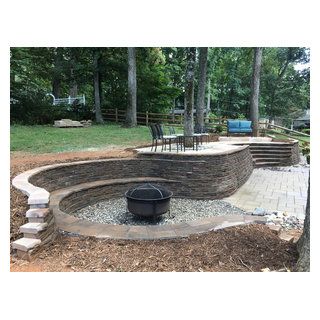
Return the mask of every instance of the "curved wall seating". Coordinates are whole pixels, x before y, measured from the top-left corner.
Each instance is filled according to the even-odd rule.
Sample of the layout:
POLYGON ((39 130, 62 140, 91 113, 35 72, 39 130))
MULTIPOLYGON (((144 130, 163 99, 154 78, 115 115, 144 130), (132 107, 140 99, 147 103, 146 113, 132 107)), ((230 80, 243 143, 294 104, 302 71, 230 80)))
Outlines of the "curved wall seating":
POLYGON ((135 181, 162 180, 162 184, 169 184, 176 197, 185 197, 197 199, 219 199, 231 195, 247 180, 253 169, 252 158, 248 146, 240 146, 231 150, 211 155, 191 155, 161 154, 156 157, 148 155, 139 155, 135 158, 126 158, 86 161, 52 165, 38 168, 25 172, 13 179, 13 185, 29 196, 30 209, 26 214, 29 220, 27 224, 21 226, 20 231, 25 236, 12 243, 13 248, 17 250, 19 256, 28 259, 42 245, 48 243, 54 239, 57 227, 54 218, 54 209, 59 209, 71 210, 100 200, 104 197, 121 195, 129 185, 135 181), (61 203, 51 203, 51 194, 68 189, 61 195, 69 196, 61 199, 61 203), (77 191, 77 186, 92 183, 101 185, 77 191))

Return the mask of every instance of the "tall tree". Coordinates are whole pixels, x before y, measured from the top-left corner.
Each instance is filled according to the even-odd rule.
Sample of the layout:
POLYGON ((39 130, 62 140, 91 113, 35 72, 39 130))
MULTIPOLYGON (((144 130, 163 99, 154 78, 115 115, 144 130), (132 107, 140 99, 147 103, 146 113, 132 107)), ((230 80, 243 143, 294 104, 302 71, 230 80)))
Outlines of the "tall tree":
POLYGON ((137 104, 137 94, 136 71, 136 49, 132 47, 128 47, 128 102, 126 116, 126 126, 133 127, 137 125, 137 118, 136 114, 137 104))
POLYGON ((63 58, 63 48, 61 47, 57 47, 59 48, 54 48, 54 61, 53 74, 52 87, 52 91, 53 95, 57 98, 60 98, 61 90, 61 83, 63 68, 62 64, 63 58))
POLYGON ((253 130, 253 136, 257 137, 259 132, 259 99, 260 81, 260 77, 262 58, 262 50, 264 50, 260 47, 258 47, 254 49, 254 56, 253 69, 251 85, 250 109, 250 117, 252 122, 253 130))
POLYGON ((101 53, 99 48, 94 49, 93 57, 94 87, 94 92, 95 110, 95 114, 96 122, 100 124, 104 124, 103 118, 101 112, 101 96, 100 94, 101 90, 101 86, 100 67, 101 53))
POLYGON ((206 84, 207 68, 208 48, 206 47, 201 47, 200 49, 199 62, 199 79, 197 96, 196 113, 196 124, 202 128, 204 125, 204 120, 205 98, 205 92, 206 84))
POLYGON ((266 107, 266 112, 271 120, 278 116, 288 117, 289 113, 297 111, 296 109, 304 109, 308 108, 309 102, 309 78, 308 73, 295 70, 294 65, 299 64, 305 64, 309 62, 309 50, 306 48, 296 48, 292 47, 284 48, 267 48, 267 56, 264 52, 264 60, 263 85, 264 87, 262 93, 266 107), (300 88, 300 90, 296 90, 297 84, 300 88))
POLYGON ((208 89, 207 104, 207 109, 209 113, 210 111, 210 106, 211 100, 210 102, 211 96, 211 81, 209 77, 208 82, 208 89))
POLYGON ((77 59, 78 52, 78 48, 70 48, 70 62, 69 60, 70 66, 70 76, 69 74, 70 80, 70 84, 69 95, 72 97, 76 97, 78 94, 78 86, 76 74, 76 70, 78 62, 77 59))
POLYGON ((297 244, 298 254, 299 252, 299 258, 296 265, 295 270, 298 271, 302 271, 306 272, 310 271, 310 177, 309 175, 308 190, 308 194, 306 210, 306 214, 304 224, 304 228, 303 233, 299 240, 297 244))
POLYGON ((193 135, 193 119, 194 97, 194 77, 195 69, 196 51, 196 47, 190 47, 186 49, 187 53, 187 60, 185 90, 185 100, 184 123, 184 135, 193 135))

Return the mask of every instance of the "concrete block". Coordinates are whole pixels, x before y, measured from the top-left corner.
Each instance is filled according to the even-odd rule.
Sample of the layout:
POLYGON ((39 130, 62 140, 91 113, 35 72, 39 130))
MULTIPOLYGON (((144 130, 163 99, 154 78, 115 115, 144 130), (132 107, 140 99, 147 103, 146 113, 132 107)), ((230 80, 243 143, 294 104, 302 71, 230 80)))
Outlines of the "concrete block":
POLYGON ((26 252, 41 244, 41 240, 37 239, 27 238, 22 238, 17 240, 12 243, 12 248, 15 249, 20 250, 24 252, 26 252))
POLYGON ((28 199, 28 204, 30 205, 43 204, 47 204, 49 203, 49 199, 50 193, 43 189, 39 189, 38 191, 32 193, 28 199))
POLYGON ((26 213, 26 217, 29 218, 43 218, 47 216, 50 212, 50 209, 48 208, 32 208, 34 209, 29 209, 26 213))
POLYGON ((42 231, 46 228, 48 224, 46 223, 29 223, 22 225, 20 228, 20 233, 30 233, 35 234, 42 231))

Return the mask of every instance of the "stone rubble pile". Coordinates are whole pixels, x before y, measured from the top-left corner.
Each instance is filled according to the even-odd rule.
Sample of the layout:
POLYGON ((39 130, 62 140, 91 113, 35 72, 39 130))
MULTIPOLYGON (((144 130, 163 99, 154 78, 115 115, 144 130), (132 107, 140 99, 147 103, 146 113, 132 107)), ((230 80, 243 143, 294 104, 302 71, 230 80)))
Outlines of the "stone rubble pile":
POLYGON ((280 226, 284 229, 288 230, 289 229, 297 229, 302 230, 304 225, 304 220, 296 217, 285 212, 275 211, 270 212, 262 208, 256 208, 252 213, 252 215, 263 216, 265 216, 267 219, 266 225, 273 225, 280 226))
POLYGON ((54 127, 62 128, 77 127, 88 127, 92 125, 92 121, 90 120, 75 121, 70 119, 60 119, 62 120, 58 120, 54 121, 54 127))
POLYGON ((90 120, 83 120, 79 122, 84 126, 82 127, 88 127, 92 125, 92 121, 90 120))

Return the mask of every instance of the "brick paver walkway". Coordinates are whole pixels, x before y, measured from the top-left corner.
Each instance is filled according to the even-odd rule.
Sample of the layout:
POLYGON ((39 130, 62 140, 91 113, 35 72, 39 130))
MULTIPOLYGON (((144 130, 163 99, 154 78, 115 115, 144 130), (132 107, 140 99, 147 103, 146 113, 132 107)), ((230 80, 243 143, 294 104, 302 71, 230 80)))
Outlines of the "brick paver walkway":
POLYGON ((304 218, 307 199, 309 168, 307 167, 282 167, 279 171, 267 169, 255 169, 248 180, 236 193, 229 197, 222 199, 242 209, 249 211, 253 211, 257 206, 272 211, 282 211, 296 216, 299 218, 304 218))

